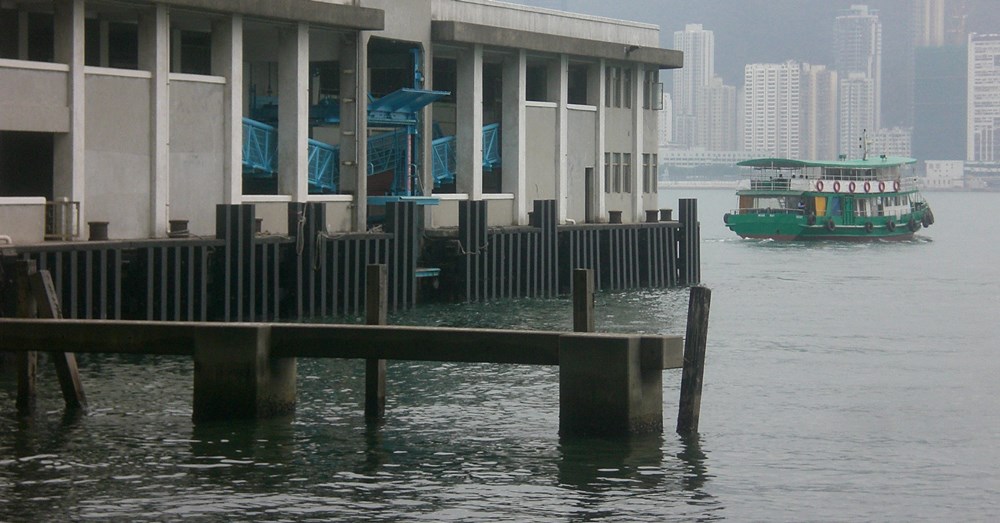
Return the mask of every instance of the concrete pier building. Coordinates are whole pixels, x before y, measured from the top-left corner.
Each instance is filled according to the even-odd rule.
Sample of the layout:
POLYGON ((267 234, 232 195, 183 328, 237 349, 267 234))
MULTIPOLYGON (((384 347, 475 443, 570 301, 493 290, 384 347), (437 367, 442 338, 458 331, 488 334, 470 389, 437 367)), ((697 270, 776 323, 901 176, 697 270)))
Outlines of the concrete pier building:
POLYGON ((166 238, 174 221, 186 220, 189 233, 208 236, 216 232, 216 205, 253 204, 265 230, 287 235, 286 208, 291 203, 324 203, 326 232, 363 232, 376 223, 385 202, 411 199, 421 204, 426 228, 457 227, 459 201, 486 201, 490 226, 526 225, 532 200, 555 200, 558 223, 607 223, 609 211, 620 211, 624 223, 637 222, 657 206, 655 177, 661 69, 681 67, 681 52, 660 48, 657 26, 483 0, 298 0, 270 1, 204 0, 2 0, 0 12, 0 234, 17 244, 40 242, 45 238, 86 239, 87 222, 107 222, 108 235, 115 239, 166 238))

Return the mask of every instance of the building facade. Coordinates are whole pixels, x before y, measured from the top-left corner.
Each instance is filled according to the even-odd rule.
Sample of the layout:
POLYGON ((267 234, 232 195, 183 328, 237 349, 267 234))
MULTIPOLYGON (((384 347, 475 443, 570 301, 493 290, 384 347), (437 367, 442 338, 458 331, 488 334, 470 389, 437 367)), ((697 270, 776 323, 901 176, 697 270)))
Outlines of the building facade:
POLYGON ((699 116, 697 112, 699 107, 699 98, 702 94, 703 88, 709 84, 714 76, 714 33, 703 28, 702 24, 687 24, 684 30, 675 32, 673 40, 675 48, 683 53, 685 64, 681 70, 673 72, 672 92, 674 121, 674 142, 686 146, 695 146, 698 136, 699 116))
POLYGON ((801 93, 801 158, 811 160, 830 160, 838 157, 838 78, 837 72, 822 65, 802 64, 801 93))
POLYGON ((861 111, 871 111, 871 125, 866 127, 869 132, 875 132, 881 124, 882 96, 882 28, 877 11, 869 9, 867 5, 854 5, 835 19, 834 36, 835 68, 841 76, 843 82, 851 78, 849 87, 842 84, 841 115, 852 120, 840 120, 841 140, 840 151, 845 152, 853 146, 852 141, 856 140, 854 125, 861 111), (862 104, 852 107, 843 107, 852 103, 862 104), (862 93, 857 90, 864 88, 870 92, 862 93), (857 75, 861 76, 868 82, 862 82, 857 75), (842 89, 848 87, 847 91, 842 89))
POLYGON ((968 36, 967 129, 967 145, 966 160, 970 162, 1000 162, 1000 34, 974 34, 968 36))
POLYGON ((745 150, 781 157, 797 157, 800 153, 801 130, 800 125, 801 108, 800 87, 801 74, 799 63, 792 61, 775 64, 749 64, 745 67, 743 111, 743 142, 745 150))
POLYGON ((863 73, 856 72, 840 78, 839 89, 840 154, 850 159, 861 158, 864 150, 861 143, 864 136, 871 137, 878 129, 874 108, 876 104, 874 84, 873 80, 863 73))
POLYGON ((46 208, 63 201, 73 216, 69 238, 83 238, 79 224, 106 221, 111 238, 161 238, 168 234, 172 221, 185 220, 192 234, 209 235, 216 231, 216 205, 254 204, 264 229, 285 234, 288 204, 324 203, 327 232, 366 232, 388 198, 428 198, 423 214, 427 227, 455 227, 460 201, 485 201, 491 226, 526 225, 532 200, 555 200, 559 222, 603 222, 613 209, 631 223, 656 206, 655 184, 641 183, 657 151, 659 70, 681 67, 681 52, 660 48, 658 27, 482 0, 290 0, 282 2, 245 2, 234 0, 48 0, 0 4, 0 27, 11 30, 0 44, 0 205, 6 208, 0 232, 16 242, 42 241, 46 208))

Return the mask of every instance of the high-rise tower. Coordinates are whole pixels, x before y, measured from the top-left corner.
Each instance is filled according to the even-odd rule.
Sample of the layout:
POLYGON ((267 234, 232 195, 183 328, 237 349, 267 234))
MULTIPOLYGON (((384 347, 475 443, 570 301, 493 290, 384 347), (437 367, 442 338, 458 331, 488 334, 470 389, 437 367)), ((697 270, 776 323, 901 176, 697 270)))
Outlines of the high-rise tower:
POLYGON ((766 154, 775 156, 796 157, 800 154, 800 67, 797 62, 789 61, 783 63, 773 64, 748 64, 745 68, 743 113, 743 141, 745 150, 757 154, 766 154))
POLYGON ((708 85, 714 76, 714 32, 705 30, 701 24, 687 24, 684 30, 674 32, 674 48, 684 53, 684 67, 673 72, 673 85, 672 94, 674 121, 674 141, 687 146, 694 145, 697 135, 697 120, 695 116, 698 105, 697 98, 701 96, 702 88, 708 85))
POLYGON ((1000 89, 1000 34, 981 34, 971 33, 968 38, 967 135, 967 151, 966 160, 973 162, 1000 162, 1000 89))
POLYGON ((835 46, 835 68, 841 77, 841 112, 842 118, 840 124, 842 141, 840 148, 842 152, 847 152, 859 136, 844 135, 855 130, 852 122, 845 122, 842 117, 846 114, 857 120, 860 111, 872 110, 870 120, 873 126, 866 128, 870 132, 876 131, 881 124, 882 56, 882 28, 877 11, 871 10, 865 5, 852 5, 851 8, 836 18, 834 34, 835 46), (857 91, 861 84, 859 74, 868 80, 870 92, 863 94, 857 91), (864 102, 865 106, 845 108, 844 103, 864 102), (844 91, 844 82, 852 78, 851 91, 844 91), (849 94, 853 97, 844 101, 844 94, 849 94), (843 141, 846 136, 847 142, 843 141))

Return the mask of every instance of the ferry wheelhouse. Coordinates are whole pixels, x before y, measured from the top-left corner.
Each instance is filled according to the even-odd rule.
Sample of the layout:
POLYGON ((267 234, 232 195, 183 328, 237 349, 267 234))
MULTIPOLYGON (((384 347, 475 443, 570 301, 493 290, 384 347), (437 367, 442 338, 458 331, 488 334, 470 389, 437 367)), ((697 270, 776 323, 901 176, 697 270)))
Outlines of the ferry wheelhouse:
POLYGON ((779 158, 763 158, 744 161, 736 165, 754 168, 750 179, 742 181, 737 191, 738 208, 724 215, 725 226, 744 238, 784 240, 903 240, 912 238, 917 231, 934 223, 933 212, 918 190, 915 177, 904 175, 916 159, 883 156, 859 159, 821 162, 779 158))

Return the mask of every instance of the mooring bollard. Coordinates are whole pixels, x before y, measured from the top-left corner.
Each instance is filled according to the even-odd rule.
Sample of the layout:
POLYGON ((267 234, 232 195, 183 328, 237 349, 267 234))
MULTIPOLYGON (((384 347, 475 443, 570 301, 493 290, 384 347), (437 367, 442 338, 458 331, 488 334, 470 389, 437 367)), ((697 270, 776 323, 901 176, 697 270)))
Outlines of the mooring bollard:
MULTIPOLYGON (((387 318, 388 293, 387 288, 387 266, 373 264, 366 267, 366 324, 371 325, 387 325, 387 318)), ((366 359, 365 404, 365 418, 370 421, 381 420, 385 413, 386 359, 366 359)))
POLYGON ((689 434, 698 432, 701 398, 711 294, 707 287, 691 287, 685 340, 683 369, 677 426, 677 432, 681 434, 689 434))

